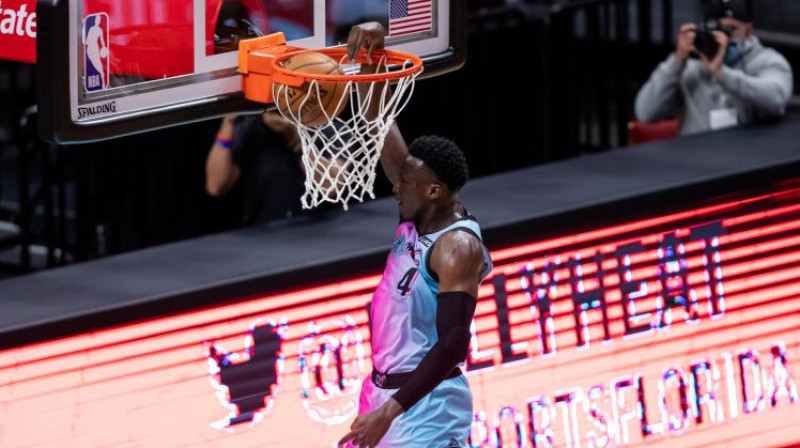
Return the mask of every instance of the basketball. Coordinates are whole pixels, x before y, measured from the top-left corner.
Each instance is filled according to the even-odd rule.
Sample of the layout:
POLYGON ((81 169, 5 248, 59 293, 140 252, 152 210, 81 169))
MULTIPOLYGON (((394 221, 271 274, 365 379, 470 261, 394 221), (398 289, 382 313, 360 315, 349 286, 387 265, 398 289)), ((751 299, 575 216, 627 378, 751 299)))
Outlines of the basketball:
MULTIPOLYGON (((295 87, 277 83, 274 90, 275 94, 275 103, 278 108, 285 116, 297 118, 304 126, 319 126, 328 123, 328 116, 332 119, 339 115, 348 101, 342 98, 346 91, 346 83, 332 82, 322 82, 318 81, 314 83, 308 81, 299 87, 295 87)), ((282 63, 282 68, 303 73, 329 75, 342 75, 343 72, 336 61, 324 54, 316 52, 306 52, 295 55, 282 63)))
POLYGON ((108 47, 104 47, 100 49, 100 56, 101 58, 105 58, 108 57, 109 52, 108 47))

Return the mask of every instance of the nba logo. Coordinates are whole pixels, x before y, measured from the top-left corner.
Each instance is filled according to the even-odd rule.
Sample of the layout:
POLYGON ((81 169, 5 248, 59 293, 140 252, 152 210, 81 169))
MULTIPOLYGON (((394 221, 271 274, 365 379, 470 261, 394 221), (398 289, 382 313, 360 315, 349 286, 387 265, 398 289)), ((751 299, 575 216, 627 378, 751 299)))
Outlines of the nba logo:
POLYGON ((99 13, 85 17, 83 33, 84 55, 84 87, 87 92, 100 91, 108 88, 110 76, 109 71, 109 22, 108 15, 104 13, 99 13))

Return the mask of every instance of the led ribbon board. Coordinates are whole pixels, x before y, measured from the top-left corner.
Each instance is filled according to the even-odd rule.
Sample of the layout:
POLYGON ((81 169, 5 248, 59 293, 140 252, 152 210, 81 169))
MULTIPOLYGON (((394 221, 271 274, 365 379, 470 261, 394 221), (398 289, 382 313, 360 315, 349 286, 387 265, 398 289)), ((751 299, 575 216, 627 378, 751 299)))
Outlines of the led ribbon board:
MULTIPOLYGON (((465 366, 474 396, 475 416, 470 435, 471 446, 708 446, 786 446, 800 442, 797 373, 800 368, 800 189, 786 184, 764 193, 750 193, 708 202, 699 207, 602 228, 588 226, 556 239, 542 240, 493 252, 496 268, 481 288, 470 358, 465 366)), ((284 293, 246 298, 234 304, 171 316, 0 352, 0 445, 6 447, 209 446, 332 447, 345 432, 355 413, 361 381, 370 370, 368 306, 378 275, 284 293)))

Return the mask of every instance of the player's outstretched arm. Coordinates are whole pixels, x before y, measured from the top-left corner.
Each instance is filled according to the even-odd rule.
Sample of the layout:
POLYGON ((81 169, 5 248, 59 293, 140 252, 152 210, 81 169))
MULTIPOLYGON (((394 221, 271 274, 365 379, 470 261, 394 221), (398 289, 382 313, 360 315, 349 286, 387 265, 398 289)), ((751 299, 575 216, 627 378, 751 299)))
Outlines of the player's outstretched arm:
MULTIPOLYGON (((367 58, 372 58, 374 51, 384 48, 386 32, 385 28, 379 22, 368 22, 353 26, 350 31, 347 44, 348 50, 348 56, 351 60, 355 59, 361 49, 365 47, 367 58)), ((400 169, 408 154, 408 147, 396 123, 394 123, 384 141, 381 156, 381 164, 387 176, 393 185, 398 185, 400 169)), ((367 108, 367 118, 372 119, 377 115, 381 99, 376 95, 372 95, 372 102, 367 108)), ((379 66, 376 60, 376 64, 362 64, 361 73, 373 73, 385 67, 379 66)), ((365 86, 359 86, 360 97, 366 98, 366 90, 365 86)), ((387 101, 390 94, 388 85, 385 93, 387 101)), ((375 86, 383 89, 382 85, 375 86)))

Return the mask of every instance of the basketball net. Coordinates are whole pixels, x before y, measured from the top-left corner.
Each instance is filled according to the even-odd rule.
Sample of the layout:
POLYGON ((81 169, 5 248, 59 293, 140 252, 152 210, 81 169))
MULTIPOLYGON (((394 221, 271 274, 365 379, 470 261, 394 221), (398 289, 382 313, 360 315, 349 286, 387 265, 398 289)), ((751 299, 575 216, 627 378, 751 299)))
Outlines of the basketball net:
MULTIPOLYGON (((332 83, 309 78, 308 93, 296 112, 279 110, 284 117, 294 123, 301 138, 303 151, 302 160, 305 171, 305 192, 301 199, 304 210, 314 208, 326 202, 341 203, 346 211, 351 201, 363 202, 366 197, 375 198, 373 191, 377 167, 385 139, 398 114, 406 107, 413 93, 416 77, 420 74, 421 69, 400 78, 374 80, 375 76, 365 76, 363 81, 359 79, 360 64, 342 64, 348 78, 337 81, 343 84, 345 89, 338 105, 330 110, 344 110, 337 116, 331 116, 322 103, 324 97, 320 93, 320 82, 332 83), (320 103, 308 105, 318 107, 325 115, 327 124, 320 126, 307 126, 302 123, 302 111, 311 100, 320 103)), ((277 84, 273 84, 273 96, 288 95, 288 89, 278 90, 277 84)), ((400 69, 413 62, 400 63, 400 69)), ((384 67, 385 59, 378 64, 384 67)))

